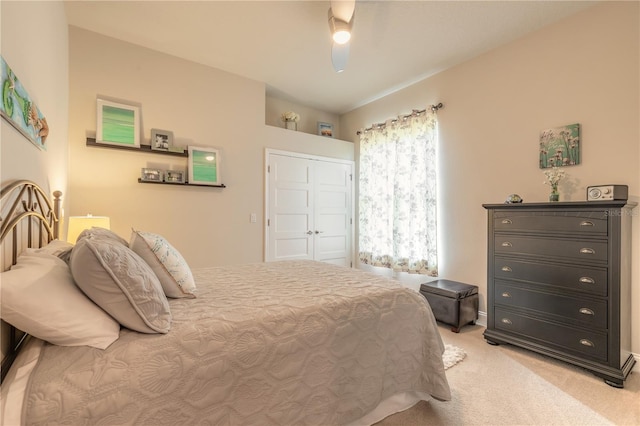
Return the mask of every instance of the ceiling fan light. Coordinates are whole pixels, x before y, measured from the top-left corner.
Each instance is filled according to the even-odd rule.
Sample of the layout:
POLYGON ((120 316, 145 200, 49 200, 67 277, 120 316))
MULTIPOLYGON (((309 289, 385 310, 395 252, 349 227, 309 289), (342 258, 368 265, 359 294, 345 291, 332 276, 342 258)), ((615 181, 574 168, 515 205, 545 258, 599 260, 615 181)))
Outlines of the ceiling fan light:
POLYGON ((335 42, 339 44, 344 44, 348 42, 350 40, 351 36, 350 32, 347 30, 339 30, 335 32, 334 32, 332 37, 335 42))
POLYGON ((344 44, 350 41, 351 35, 351 22, 346 22, 334 16, 332 11, 330 7, 329 12, 329 25, 331 34, 333 39, 335 43, 340 44, 344 44))

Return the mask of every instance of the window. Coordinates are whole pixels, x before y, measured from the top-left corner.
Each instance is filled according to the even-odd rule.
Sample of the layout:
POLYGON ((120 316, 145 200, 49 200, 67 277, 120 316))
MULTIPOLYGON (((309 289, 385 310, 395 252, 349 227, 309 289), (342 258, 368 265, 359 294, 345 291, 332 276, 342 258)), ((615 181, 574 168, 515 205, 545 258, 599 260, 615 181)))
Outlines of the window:
POLYGON ((391 268, 395 270, 437 276, 436 159, 437 131, 437 117, 435 112, 428 109, 424 112, 404 116, 380 126, 362 132, 360 137, 359 208, 359 260, 366 264, 391 268))

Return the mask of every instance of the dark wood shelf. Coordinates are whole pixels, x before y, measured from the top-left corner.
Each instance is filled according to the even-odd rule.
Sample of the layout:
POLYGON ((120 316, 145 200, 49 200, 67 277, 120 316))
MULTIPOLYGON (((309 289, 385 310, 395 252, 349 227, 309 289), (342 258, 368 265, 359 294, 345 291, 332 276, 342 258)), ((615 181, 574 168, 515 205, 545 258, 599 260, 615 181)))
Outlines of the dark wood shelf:
POLYGON ((95 138, 86 138, 86 146, 102 148, 115 149, 120 150, 133 151, 156 154, 175 156, 182 157, 188 157, 188 150, 183 150, 182 152, 172 151, 153 150, 150 145, 143 145, 141 144, 139 148, 135 147, 123 146, 108 144, 97 143, 95 138))
POLYGON ((140 183, 149 184, 162 184, 166 185, 183 186, 192 186, 209 187, 222 188, 226 188, 226 185, 222 184, 218 185, 196 184, 192 184, 187 182, 182 183, 174 182, 169 182, 161 181, 163 182, 155 181, 145 181, 140 178, 138 178, 138 182, 140 183))

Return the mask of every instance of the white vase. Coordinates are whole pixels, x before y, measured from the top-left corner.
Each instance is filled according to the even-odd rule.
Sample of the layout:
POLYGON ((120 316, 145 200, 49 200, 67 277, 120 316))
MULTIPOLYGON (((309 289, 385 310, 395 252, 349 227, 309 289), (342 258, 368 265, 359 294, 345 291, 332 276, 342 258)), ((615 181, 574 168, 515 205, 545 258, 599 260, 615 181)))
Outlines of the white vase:
POLYGON ((285 128, 287 129, 296 131, 297 129, 297 122, 293 121, 285 121, 285 128))

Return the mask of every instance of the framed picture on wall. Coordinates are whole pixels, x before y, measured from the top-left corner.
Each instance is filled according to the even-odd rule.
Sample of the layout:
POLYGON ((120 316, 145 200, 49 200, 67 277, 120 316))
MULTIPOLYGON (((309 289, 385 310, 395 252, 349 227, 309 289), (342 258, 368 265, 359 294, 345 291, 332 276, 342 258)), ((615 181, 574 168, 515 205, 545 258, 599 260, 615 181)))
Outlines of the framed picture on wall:
POLYGON ((222 185, 220 165, 221 159, 219 150, 211 147, 206 147, 188 146, 188 180, 189 184, 196 184, 218 186, 222 185))
POLYGON ((18 78, 6 62, 4 58, 0 55, 0 84, 2 88, 2 102, 0 102, 0 116, 10 124, 22 135, 37 147, 42 150, 46 150, 46 142, 49 132, 49 127, 46 119, 18 78))
POLYGON ((318 135, 326 137, 333 137, 333 125, 329 123, 322 122, 318 122, 318 135))
POLYGON ((140 148, 140 109, 138 106, 120 103, 98 98, 97 101, 97 126, 96 143, 124 146, 132 148, 140 148))
POLYGON ((152 150, 169 151, 173 145, 173 132, 165 130, 155 129, 151 129, 151 138, 150 142, 152 150))

